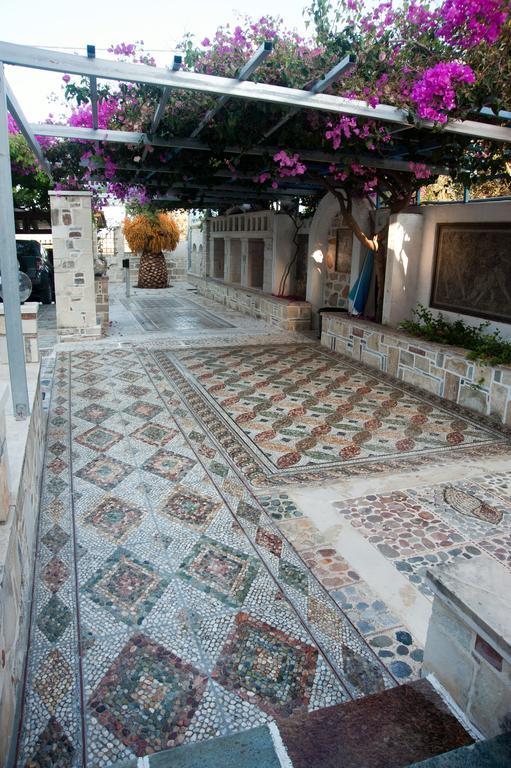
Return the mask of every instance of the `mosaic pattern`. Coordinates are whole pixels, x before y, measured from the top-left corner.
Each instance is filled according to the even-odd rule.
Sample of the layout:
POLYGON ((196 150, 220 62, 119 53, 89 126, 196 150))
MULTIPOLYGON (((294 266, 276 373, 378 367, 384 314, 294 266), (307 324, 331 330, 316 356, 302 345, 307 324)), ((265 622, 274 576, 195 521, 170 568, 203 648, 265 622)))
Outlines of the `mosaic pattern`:
POLYGON ((165 648, 140 633, 132 637, 116 659, 92 695, 89 704, 97 719, 102 725, 138 756, 180 745, 184 741, 186 732, 205 691, 208 678, 191 665, 185 663, 165 648))
POLYGON ((317 651, 307 644, 294 640, 281 631, 263 622, 252 619, 246 613, 241 613, 236 616, 235 626, 213 672, 213 678, 226 688, 236 691, 243 698, 257 703, 265 711, 274 716, 289 715, 307 705, 314 679, 317 661, 317 651))
POLYGON ((277 347, 201 349, 154 353, 154 359, 221 445, 254 485, 319 478, 340 472, 378 469, 408 457, 412 464, 420 457, 434 456, 441 452, 486 445, 496 447, 504 445, 504 438, 496 430, 462 414, 460 410, 430 396, 420 396, 409 388, 356 366, 321 348, 302 344, 298 346, 277 347))
POLYGON ((89 463, 84 467, 76 472, 76 476, 89 482, 96 486, 108 491, 112 490, 133 471, 133 467, 117 459, 106 456, 99 456, 89 463))
MULTIPOLYGON (((108 538, 119 543, 124 541, 130 533, 140 522, 144 514, 143 510, 124 501, 113 496, 107 496, 95 507, 89 510, 83 517, 83 522, 89 525, 108 538)), ((105 487, 100 482, 100 487, 105 487)))

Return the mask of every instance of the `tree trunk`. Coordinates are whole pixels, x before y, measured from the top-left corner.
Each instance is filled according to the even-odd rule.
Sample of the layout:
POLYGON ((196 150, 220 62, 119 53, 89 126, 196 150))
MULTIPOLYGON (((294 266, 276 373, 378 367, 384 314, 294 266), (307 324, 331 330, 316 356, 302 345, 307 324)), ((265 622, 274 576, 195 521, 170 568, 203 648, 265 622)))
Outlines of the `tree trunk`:
POLYGON ((168 284, 168 273, 165 258, 162 252, 157 253, 142 253, 140 260, 138 278, 138 288, 150 288, 148 289, 165 288, 168 284))

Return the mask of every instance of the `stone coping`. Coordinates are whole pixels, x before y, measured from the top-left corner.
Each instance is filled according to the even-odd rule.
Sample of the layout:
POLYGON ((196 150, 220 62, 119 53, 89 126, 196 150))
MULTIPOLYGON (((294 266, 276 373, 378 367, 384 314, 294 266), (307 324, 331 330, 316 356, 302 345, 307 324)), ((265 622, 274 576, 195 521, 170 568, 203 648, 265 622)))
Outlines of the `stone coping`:
MULTIPOLYGON (((37 316, 39 309, 39 302, 26 302, 20 305, 22 317, 29 315, 33 315, 37 316)), ((5 314, 4 304, 0 302, 0 315, 4 316, 5 314)))
POLYGON ((432 570, 427 570, 427 578, 434 592, 443 602, 447 601, 464 622, 470 626, 479 634, 484 635, 488 642, 498 650, 511 662, 511 574, 500 563, 485 555, 479 557, 456 562, 447 566, 439 566, 432 570))
POLYGON ((256 288, 248 287, 244 286, 239 283, 233 283, 225 281, 220 278, 209 277, 203 277, 189 273, 191 277, 195 277, 205 282, 242 292, 251 294, 277 304, 283 304, 297 306, 311 306, 310 303, 305 300, 290 299, 285 297, 279 297, 256 288))
MULTIPOLYGON (((322 313, 324 319, 328 318, 338 321, 360 326, 372 332, 378 332, 382 334, 394 336, 402 340, 404 344, 420 347, 425 347, 436 353, 441 353, 452 356, 459 355, 465 360, 468 360, 467 356, 469 350, 463 348, 431 341, 421 337, 413 335, 403 330, 364 319, 360 319, 356 316, 345 313, 339 313, 326 311, 322 313)), ((511 373, 511 365, 500 364, 497 366, 491 366, 504 369, 511 373)), ((479 363, 483 365, 490 365, 481 360, 469 360, 472 363, 479 363)))

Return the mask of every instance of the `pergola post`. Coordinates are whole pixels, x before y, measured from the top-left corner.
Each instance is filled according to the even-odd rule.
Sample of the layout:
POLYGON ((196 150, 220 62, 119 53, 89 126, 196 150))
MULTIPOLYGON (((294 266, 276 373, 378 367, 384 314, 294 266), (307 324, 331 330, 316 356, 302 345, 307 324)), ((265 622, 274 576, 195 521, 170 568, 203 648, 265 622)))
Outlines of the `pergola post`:
POLYGON ((0 61, 0 266, 2 283, 9 371, 14 415, 17 420, 26 419, 30 413, 27 380, 24 344, 21 315, 19 287, 19 272, 16 247, 14 211, 9 146, 6 86, 3 63, 0 61))

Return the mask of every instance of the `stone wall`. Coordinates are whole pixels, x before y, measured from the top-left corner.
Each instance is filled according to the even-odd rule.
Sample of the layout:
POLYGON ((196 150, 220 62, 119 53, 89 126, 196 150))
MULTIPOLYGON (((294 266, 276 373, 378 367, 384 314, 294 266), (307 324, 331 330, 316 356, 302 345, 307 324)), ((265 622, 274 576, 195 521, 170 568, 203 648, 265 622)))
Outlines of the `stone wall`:
POLYGON ((96 313, 101 327, 102 336, 108 334, 109 324, 109 278, 106 276, 95 276, 96 313))
MULTIPOLYGON (((10 743, 13 744, 13 729, 16 719, 16 709, 24 667, 28 636, 33 567, 36 544, 36 529, 40 495, 40 479, 42 472, 44 437, 44 424, 40 390, 38 384, 38 365, 33 365, 29 371, 29 390, 33 399, 31 415, 27 422, 15 422, 10 413, 10 397, 6 402, 7 428, 7 440, 9 447, 9 505, 7 519, 0 524, 0 767, 7 764, 10 743)), ((0 444, 2 439, 0 423, 0 444)))
POLYGON ((436 568, 427 575, 434 594, 433 610, 429 625, 424 656, 423 674, 433 674, 451 696, 466 716, 487 739, 511 729, 511 574, 498 562, 484 555, 468 560, 457 561, 452 565, 436 568))
POLYGON ((331 349, 363 362, 417 387, 482 414, 490 416, 511 427, 511 366, 491 366, 468 360, 464 350, 422 340, 388 327, 351 318, 324 313, 321 343, 331 349))
POLYGON ((199 278, 189 274, 188 281, 196 286, 199 292, 207 297, 241 313, 265 320, 269 324, 285 330, 294 331, 304 331, 310 329, 311 319, 311 308, 307 302, 295 302, 275 297, 253 290, 235 287, 216 280, 199 278))
MULTIPOLYGON (((27 363, 37 363, 39 360, 38 335, 38 330, 37 319, 39 307, 39 302, 27 302, 21 306, 22 328, 25 352, 25 359, 27 363)), ((3 302, 0 306, 0 364, 8 364, 4 308, 3 302)))

